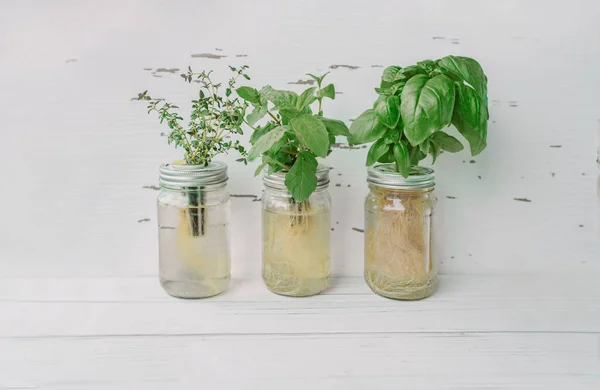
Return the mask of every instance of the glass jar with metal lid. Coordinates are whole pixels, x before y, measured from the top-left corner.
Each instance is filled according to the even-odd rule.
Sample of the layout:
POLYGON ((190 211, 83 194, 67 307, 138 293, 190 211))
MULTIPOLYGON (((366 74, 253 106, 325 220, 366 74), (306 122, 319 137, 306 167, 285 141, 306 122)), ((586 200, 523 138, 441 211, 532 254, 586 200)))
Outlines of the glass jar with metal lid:
POLYGON ((376 164, 368 170, 368 182, 370 190, 365 202, 365 262, 364 277, 369 286, 375 293, 388 298, 409 300, 425 298, 434 292, 437 282, 438 265, 433 255, 432 242, 432 218, 437 200, 434 194, 434 171, 428 168, 414 166, 406 179, 395 171, 395 164, 376 164))
POLYGON ((317 188, 305 202, 296 202, 285 186, 285 172, 266 174, 263 179, 265 187, 262 202, 263 211, 262 216, 263 243, 262 248, 262 275, 264 282, 269 290, 278 294, 297 297, 315 295, 325 290, 328 286, 330 270, 330 215, 331 199, 327 189, 329 182, 329 167, 319 166, 317 172, 317 188))
POLYGON ((229 222, 230 208, 229 195, 226 190, 227 174, 227 164, 213 161, 208 166, 199 166, 168 164, 160 166, 160 191, 157 202, 159 233, 159 274, 162 287, 170 295, 183 298, 202 298, 216 295, 226 290, 230 280, 230 251, 229 222))

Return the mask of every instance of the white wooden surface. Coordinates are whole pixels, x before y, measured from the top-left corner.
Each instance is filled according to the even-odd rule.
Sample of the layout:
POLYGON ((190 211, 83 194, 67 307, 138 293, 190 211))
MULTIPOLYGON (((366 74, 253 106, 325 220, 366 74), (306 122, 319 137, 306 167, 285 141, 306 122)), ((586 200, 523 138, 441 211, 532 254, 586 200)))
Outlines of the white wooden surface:
MULTIPOLYGON (((215 388, 422 389, 599 389, 600 383, 600 255, 597 151, 600 125, 600 3, 594 0, 556 1, 381 1, 101 1, 0 1, 0 189, 0 389, 188 389, 211 384, 215 388), (249 64, 254 86, 301 89, 290 83, 305 78, 304 73, 331 71, 329 78, 343 94, 325 107, 327 114, 348 121, 370 106, 383 64, 405 64, 450 53, 478 58, 489 76, 490 110, 489 148, 479 157, 444 154, 436 166, 439 202, 436 250, 442 261, 441 288, 433 298, 418 302, 396 302, 377 297, 362 283, 362 234, 362 200, 366 192, 363 150, 338 149, 331 155, 333 211, 333 286, 324 296, 290 300, 268 293, 260 283, 259 203, 247 197, 233 198, 234 278, 231 292, 206 301, 181 301, 167 297, 158 287, 155 204, 156 166, 179 156, 160 134, 165 131, 132 97, 144 88, 184 106, 195 90, 159 68, 211 68, 225 77, 227 64, 249 64), (224 57, 217 59, 194 56, 205 53, 224 57)), ((230 165, 230 193, 260 196, 261 182, 251 176, 255 166, 230 165)))

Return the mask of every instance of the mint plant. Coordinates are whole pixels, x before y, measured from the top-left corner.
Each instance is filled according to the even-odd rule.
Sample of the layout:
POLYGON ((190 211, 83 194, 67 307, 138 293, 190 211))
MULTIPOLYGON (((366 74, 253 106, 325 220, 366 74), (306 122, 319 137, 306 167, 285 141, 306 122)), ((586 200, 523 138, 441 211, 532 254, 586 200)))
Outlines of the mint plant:
POLYGON ((416 165, 430 154, 434 164, 442 149, 452 153, 462 151, 463 145, 459 140, 443 131, 446 126, 454 125, 470 145, 471 155, 476 156, 486 147, 487 123, 489 117, 487 95, 487 78, 478 62, 468 57, 447 56, 438 60, 425 60, 409 67, 390 66, 383 71, 380 87, 375 89, 379 95, 372 107, 361 114, 351 125, 349 140, 351 144, 373 143, 368 152, 366 165, 370 166, 377 162, 386 163, 395 163, 396 170, 404 177, 409 176, 412 165, 416 165))
POLYGON ((305 202, 317 187, 317 157, 325 157, 331 153, 331 145, 335 142, 336 136, 348 137, 350 133, 347 127, 342 121, 324 118, 322 105, 325 98, 335 99, 335 88, 333 84, 323 85, 324 76, 307 75, 316 80, 317 86, 308 88, 299 95, 293 91, 275 90, 270 86, 266 86, 259 90, 246 86, 238 88, 236 92, 240 97, 253 106, 253 111, 246 116, 245 121, 254 131, 250 139, 251 146, 247 159, 252 161, 261 157, 262 162, 254 174, 257 175, 267 166, 269 173, 285 171, 285 184, 296 202, 305 202), (264 117, 270 118, 267 122, 261 125, 256 125, 264 117), (316 104, 316 114, 310 107, 316 104))

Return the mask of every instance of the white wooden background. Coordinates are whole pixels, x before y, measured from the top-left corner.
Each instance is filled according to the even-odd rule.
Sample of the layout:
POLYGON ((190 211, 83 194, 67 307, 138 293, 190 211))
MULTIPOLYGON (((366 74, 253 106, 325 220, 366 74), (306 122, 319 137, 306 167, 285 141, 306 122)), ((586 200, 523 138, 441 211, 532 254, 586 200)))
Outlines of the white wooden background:
MULTIPOLYGON (((0 1, 0 208, 0 389, 186 389, 209 384, 218 389, 332 388, 495 389, 600 389, 600 257, 597 149, 600 124, 600 4, 597 0, 417 1, 370 0, 300 1, 0 1), (362 282, 362 233, 362 202, 366 192, 364 160, 367 150, 336 149, 331 157, 333 210, 333 286, 326 294, 308 299, 287 299, 266 292, 260 281, 260 204, 245 196, 233 198, 234 278, 231 291, 208 301, 180 301, 166 296, 158 286, 155 202, 158 164, 178 158, 179 153, 167 146, 163 128, 132 97, 144 89, 185 106, 195 89, 163 69, 209 68, 226 77, 226 65, 250 64, 251 85, 301 90, 305 72, 332 72, 328 77, 342 94, 325 106, 326 114, 349 122, 372 103, 383 64, 408 65, 424 58, 438 58, 450 53, 478 58, 489 77, 490 118, 488 149, 478 156, 444 154, 436 165, 439 225, 435 245, 442 262, 442 284, 436 296, 421 302, 396 302, 377 297, 362 282)), ((251 175, 255 167, 230 164, 230 193, 260 196, 262 183, 251 175)))

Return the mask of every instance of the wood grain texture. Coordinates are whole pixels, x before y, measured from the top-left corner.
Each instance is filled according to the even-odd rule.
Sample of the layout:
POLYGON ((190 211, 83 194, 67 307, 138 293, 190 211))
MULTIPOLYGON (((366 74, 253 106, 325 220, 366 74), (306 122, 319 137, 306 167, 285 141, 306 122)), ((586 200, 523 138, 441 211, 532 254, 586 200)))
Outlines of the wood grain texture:
POLYGON ((332 334, 450 332, 504 332, 593 333, 600 332, 600 287, 592 276, 567 279, 530 276, 482 276, 444 276, 438 293, 429 299, 415 302, 401 302, 382 298, 372 293, 361 278, 347 278, 332 280, 332 288, 321 295, 305 299, 286 298, 269 293, 258 279, 234 279, 232 290, 212 299, 196 301, 174 300, 163 293, 154 278, 108 279, 3 280, 0 298, 0 311, 5 316, 0 325, 0 337, 34 338, 154 335, 332 334))
POLYGON ((461 335, 440 333, 439 334, 345 335, 210 336, 112 337, 0 340, 0 349, 11 351, 10 358, 0 356, 3 373, 2 383, 18 388, 45 389, 165 389, 185 389, 209 386, 222 389, 369 389, 410 387, 416 389, 488 389, 535 390, 562 389, 596 390, 600 382, 599 335, 547 334, 496 334, 466 333, 461 335))

